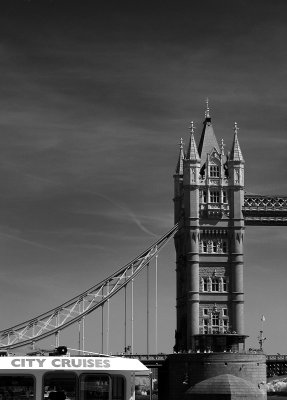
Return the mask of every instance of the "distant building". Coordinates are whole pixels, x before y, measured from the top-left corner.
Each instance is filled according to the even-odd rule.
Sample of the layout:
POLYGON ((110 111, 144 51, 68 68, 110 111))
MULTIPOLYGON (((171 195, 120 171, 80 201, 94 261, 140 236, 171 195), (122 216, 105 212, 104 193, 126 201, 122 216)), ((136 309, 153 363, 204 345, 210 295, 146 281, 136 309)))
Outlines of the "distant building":
POLYGON ((185 152, 181 140, 179 157, 174 178, 174 211, 175 223, 179 223, 179 229, 175 236, 177 287, 177 324, 175 346, 175 351, 237 351, 243 349, 245 340, 244 324, 243 261, 244 218, 242 212, 244 200, 244 161, 238 139, 238 128, 235 122, 233 144, 229 153, 225 153, 223 139, 219 145, 214 133, 207 101, 202 133, 198 145, 195 140, 193 122, 191 127, 189 144, 185 152))

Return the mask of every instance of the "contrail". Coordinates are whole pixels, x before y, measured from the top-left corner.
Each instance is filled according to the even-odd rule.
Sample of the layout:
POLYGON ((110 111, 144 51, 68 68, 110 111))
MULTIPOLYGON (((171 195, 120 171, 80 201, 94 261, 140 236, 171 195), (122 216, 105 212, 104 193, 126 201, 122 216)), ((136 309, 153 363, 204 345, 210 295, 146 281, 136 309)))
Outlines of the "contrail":
MULTIPOLYGON (((140 220, 131 210, 117 202, 107 196, 93 191, 80 189, 78 190, 82 192, 92 194, 104 199, 117 208, 122 210, 125 214, 129 216, 132 221, 137 225, 140 230, 149 235, 153 237, 157 237, 159 236, 149 230, 144 226, 140 220)), ((23 172, 19 169, 19 167, 13 164, 6 161, 1 161, 2 164, 6 164, 10 167, 14 167, 17 171, 19 173, 29 178, 34 179, 45 182, 51 184, 60 186, 65 187, 65 185, 59 182, 36 176, 32 174, 23 172)))
POLYGON ((146 228, 134 213, 126 207, 117 202, 116 202, 107 196, 96 192, 90 191, 86 191, 106 200, 113 205, 125 212, 138 227, 144 232, 153 237, 158 237, 158 235, 157 235, 146 228))
POLYGON ((21 242, 24 243, 37 247, 47 249, 51 251, 59 253, 58 252, 60 251, 55 249, 39 243, 32 241, 30 241, 26 239, 21 238, 17 236, 1 232, 0 231, 0 235, 1 235, 10 239, 16 240, 21 242))

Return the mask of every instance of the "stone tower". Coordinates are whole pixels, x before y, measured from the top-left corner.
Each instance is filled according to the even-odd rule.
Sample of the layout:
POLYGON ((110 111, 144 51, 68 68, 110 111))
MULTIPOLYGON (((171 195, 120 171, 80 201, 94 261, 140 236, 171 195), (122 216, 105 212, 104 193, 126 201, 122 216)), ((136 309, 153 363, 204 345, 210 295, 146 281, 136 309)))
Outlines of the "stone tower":
POLYGON ((219 146, 214 132, 207 101, 202 133, 198 145, 195 143, 193 122, 191 123, 189 144, 185 153, 181 139, 179 157, 174 178, 174 209, 175 223, 179 223, 179 229, 175 236, 177 288, 177 322, 175 351, 238 351, 244 348, 245 337, 244 328, 243 265, 244 219, 242 213, 244 198, 244 161, 238 139, 238 128, 236 122, 234 128, 234 136, 231 152, 225 154, 223 140, 219 146))

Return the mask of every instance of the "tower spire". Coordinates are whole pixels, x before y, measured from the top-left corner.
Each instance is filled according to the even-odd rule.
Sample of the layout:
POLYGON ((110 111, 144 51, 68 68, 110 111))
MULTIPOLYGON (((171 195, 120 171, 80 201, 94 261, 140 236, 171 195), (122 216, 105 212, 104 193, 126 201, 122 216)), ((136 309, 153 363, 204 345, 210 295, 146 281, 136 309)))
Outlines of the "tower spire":
POLYGON ((207 96, 206 101, 206 107, 205 114, 205 118, 210 118, 210 114, 209 103, 209 99, 207 96))
POLYGON ((181 137, 180 142, 180 148, 178 161, 175 173, 181 175, 183 174, 183 165, 184 155, 183 144, 183 140, 181 137))
POLYGON ((235 122, 234 125, 234 138, 232 147, 230 155, 230 160, 235 161, 244 161, 239 143, 238 137, 238 133, 239 129, 237 122, 235 122))
POLYGON ((209 99, 207 97, 206 102, 205 119, 203 123, 203 129, 199 143, 198 148, 198 152, 201 159, 201 165, 202 165, 206 162, 207 154, 210 154, 215 148, 218 153, 220 153, 220 149, 216 138, 214 132, 211 122, 209 103, 209 99))
POLYGON ((200 159, 198 152, 197 147, 194 136, 195 127, 193 121, 191 121, 191 124, 189 129, 190 131, 190 139, 188 148, 186 156, 186 158, 190 160, 194 160, 199 161, 200 159))

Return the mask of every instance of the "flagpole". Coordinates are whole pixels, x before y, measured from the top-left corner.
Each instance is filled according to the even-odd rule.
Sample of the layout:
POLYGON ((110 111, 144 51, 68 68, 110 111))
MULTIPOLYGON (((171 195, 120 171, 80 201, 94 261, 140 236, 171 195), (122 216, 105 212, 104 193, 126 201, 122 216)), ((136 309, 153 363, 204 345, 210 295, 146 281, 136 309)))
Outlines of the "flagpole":
POLYGON ((264 338, 263 332, 263 328, 265 320, 265 316, 263 314, 261 317, 261 328, 258 339, 260 348, 260 351, 263 351, 263 344, 264 340, 266 340, 266 338, 264 338))

